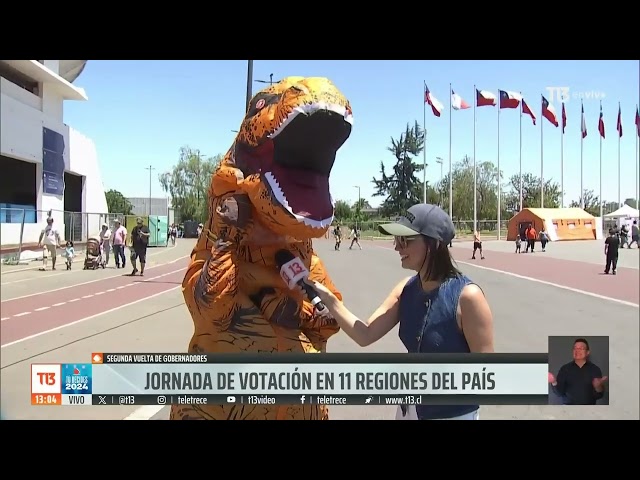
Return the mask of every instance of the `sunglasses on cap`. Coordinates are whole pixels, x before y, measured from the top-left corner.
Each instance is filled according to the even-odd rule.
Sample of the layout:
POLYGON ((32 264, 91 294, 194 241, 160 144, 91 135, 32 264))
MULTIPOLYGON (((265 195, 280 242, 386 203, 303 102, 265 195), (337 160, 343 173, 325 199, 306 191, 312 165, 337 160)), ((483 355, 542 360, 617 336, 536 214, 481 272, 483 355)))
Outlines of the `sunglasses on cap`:
POLYGON ((415 235, 411 236, 394 236, 394 240, 395 244, 399 246, 401 248, 406 248, 410 242, 418 238, 421 235, 415 235))

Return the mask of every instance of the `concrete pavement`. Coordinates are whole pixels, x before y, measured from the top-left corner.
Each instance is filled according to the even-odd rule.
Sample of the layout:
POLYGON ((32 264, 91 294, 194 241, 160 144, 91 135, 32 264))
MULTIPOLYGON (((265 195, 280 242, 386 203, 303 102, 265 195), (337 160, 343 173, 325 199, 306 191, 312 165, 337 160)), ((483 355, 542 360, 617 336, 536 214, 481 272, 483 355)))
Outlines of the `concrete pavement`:
MULTIPOLYGON (((546 352, 548 335, 569 335, 573 336, 608 335, 610 339, 610 405, 594 407, 534 406, 486 406, 481 408, 481 419, 639 419, 639 347, 638 308, 608 299, 580 293, 579 289, 569 290, 542 283, 534 277, 526 278, 527 270, 520 276, 513 276, 507 268, 504 273, 487 269, 488 253, 485 262, 470 260, 470 245, 460 242, 451 249, 461 269, 482 287, 489 300, 494 317, 497 352, 546 352)), ((339 252, 318 248, 332 277, 344 295, 346 305, 356 314, 365 318, 372 313, 394 285, 407 274, 399 268, 398 254, 392 250, 391 242, 363 242, 363 251, 343 249, 339 252)), ((361 349, 341 332, 330 341, 329 351, 355 351, 403 352, 396 329, 368 349, 361 349)), ((368 418, 373 419, 394 419, 396 407, 377 406, 365 407, 331 407, 330 414, 332 419, 368 418)), ((554 281, 554 271, 563 271, 565 264, 558 260, 558 269, 547 274, 547 280, 554 281)), ((518 272, 519 268, 518 255, 514 255, 512 271, 518 272)), ((637 274, 635 280, 635 304, 639 304, 637 274)), ((621 276, 603 279, 623 282, 621 276)), ((600 280, 598 269, 594 269, 593 276, 600 280)))
MULTIPOLYGON (((583 262, 604 266, 605 259, 604 254, 604 240, 567 241, 553 242, 547 243, 546 252, 541 252, 540 243, 536 242, 535 251, 534 256, 548 257, 583 262)), ((618 267, 640 269, 640 250, 635 246, 630 249, 626 248, 620 249, 618 267)), ((515 242, 500 241, 489 238, 483 238, 483 246, 484 250, 511 253, 515 252, 515 242)), ((460 248, 472 249, 473 242, 460 242, 460 248)), ((524 251, 525 246, 521 247, 524 251)), ((459 246, 455 244, 454 248, 459 246)))
MULTIPOLYGON (((59 259, 55 271, 51 271, 49 262, 49 269, 43 272, 38 270, 41 265, 40 261, 33 267, 20 271, 3 272, 0 278, 0 298, 2 302, 18 297, 69 286, 75 286, 87 282, 101 281, 105 278, 113 276, 121 276, 130 272, 129 265, 129 255, 127 250, 127 269, 116 269, 112 256, 109 266, 102 270, 82 270, 82 264, 85 256, 77 257, 71 271, 67 271, 63 261, 59 259)), ((147 268, 158 265, 168 260, 172 260, 180 256, 188 256, 193 245, 193 240, 185 240, 185 242, 179 242, 176 247, 160 247, 148 249, 147 268)))
MULTIPOLYGON (((638 297, 626 300, 586 291, 577 287, 557 288, 566 279, 555 277, 553 272, 566 270, 567 260, 559 260, 542 281, 527 274, 536 272, 534 267, 523 269, 524 262, 541 262, 537 254, 520 256, 487 249, 487 261, 470 261, 470 251, 462 241, 451 249, 463 270, 482 286, 493 310, 496 334, 496 349, 503 352, 546 352, 548 335, 568 335, 577 336, 610 335, 610 405, 594 407, 534 406, 482 406, 481 419, 639 419, 639 360, 638 297)), ((2 414, 9 418, 86 419, 167 419, 169 409, 154 407, 33 407, 29 405, 30 363, 86 361, 93 351, 168 352, 185 350, 193 329, 178 286, 167 284, 167 288, 152 298, 142 298, 104 314, 87 306, 83 314, 94 317, 2 348, 2 414)), ((386 241, 363 242, 364 251, 344 249, 336 253, 330 240, 316 242, 316 248, 333 280, 344 295, 347 306, 359 316, 368 317, 397 282, 408 274, 400 268, 397 255, 386 241)), ((331 339, 328 348, 330 352, 404 352, 395 330, 374 345, 363 350, 341 332, 331 339)), ((363 406, 359 407, 331 407, 331 419, 393 419, 396 407, 363 406)), ((601 281, 627 283, 634 278, 598 276, 598 268, 573 261, 596 276, 587 286, 598 292, 601 281)), ((194 243, 183 241, 162 259, 168 262, 188 254, 194 243)), ((43 291, 42 282, 49 286, 70 278, 60 276, 53 282, 41 276, 24 282, 30 285, 32 292, 43 291)), ((182 279, 182 272, 166 275, 172 282, 182 279)), ((99 311, 107 307, 94 303, 99 311)), ((109 274, 99 270, 90 274, 109 274)))

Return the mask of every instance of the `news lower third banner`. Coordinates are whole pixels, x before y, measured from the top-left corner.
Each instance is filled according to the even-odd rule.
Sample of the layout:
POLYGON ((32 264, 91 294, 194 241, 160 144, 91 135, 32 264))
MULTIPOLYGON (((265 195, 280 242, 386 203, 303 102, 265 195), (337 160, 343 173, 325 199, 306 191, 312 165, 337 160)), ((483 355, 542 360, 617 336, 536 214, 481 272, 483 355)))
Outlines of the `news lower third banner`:
POLYGON ((548 404, 548 354, 439 354, 293 354, 271 355, 234 354, 216 355, 144 354, 102 354, 93 354, 89 364, 32 365, 32 404, 94 405, 237 404, 323 404, 346 405, 469 404, 500 405, 548 404), (190 362, 183 362, 187 357, 201 357, 190 362))

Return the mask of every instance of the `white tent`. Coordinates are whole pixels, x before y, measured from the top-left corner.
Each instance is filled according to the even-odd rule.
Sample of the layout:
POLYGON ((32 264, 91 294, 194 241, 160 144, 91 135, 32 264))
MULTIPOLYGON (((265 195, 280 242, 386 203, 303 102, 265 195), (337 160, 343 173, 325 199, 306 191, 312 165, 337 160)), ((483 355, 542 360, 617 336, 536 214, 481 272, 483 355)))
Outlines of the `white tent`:
POLYGON ((640 211, 626 204, 625 203, 622 207, 611 213, 604 215, 605 218, 613 219, 616 218, 623 218, 638 219, 640 216, 640 211))
POLYGON ((622 228, 622 226, 626 224, 630 230, 634 220, 637 221, 640 216, 640 211, 626 204, 625 203, 622 207, 615 211, 608 214, 604 215, 605 219, 612 220, 614 221, 618 228, 622 228))

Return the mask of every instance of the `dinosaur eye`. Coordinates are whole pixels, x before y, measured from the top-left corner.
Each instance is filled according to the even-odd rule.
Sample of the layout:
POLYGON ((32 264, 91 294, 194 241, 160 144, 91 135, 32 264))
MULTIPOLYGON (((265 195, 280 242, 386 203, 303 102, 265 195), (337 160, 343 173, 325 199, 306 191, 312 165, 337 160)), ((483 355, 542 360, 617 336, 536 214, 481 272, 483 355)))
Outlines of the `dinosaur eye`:
POLYGON ((248 112, 245 118, 250 118, 256 115, 257 113, 273 104, 277 104, 281 98, 281 94, 261 94, 258 98, 253 100, 248 112))

